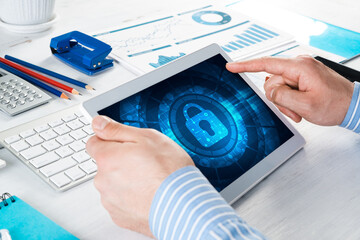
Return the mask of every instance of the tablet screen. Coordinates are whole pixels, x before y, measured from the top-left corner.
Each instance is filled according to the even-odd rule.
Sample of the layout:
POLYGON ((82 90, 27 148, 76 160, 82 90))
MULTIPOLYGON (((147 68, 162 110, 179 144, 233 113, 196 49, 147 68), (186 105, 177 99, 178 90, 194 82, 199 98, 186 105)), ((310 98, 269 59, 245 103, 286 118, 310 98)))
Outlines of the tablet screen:
POLYGON ((177 74, 133 95, 99 111, 99 115, 105 115, 121 123, 142 128, 153 128, 165 134, 177 143, 189 153, 196 165, 218 191, 222 190, 292 137, 293 134, 240 76, 229 72, 225 68, 226 61, 220 54, 211 58, 177 74))

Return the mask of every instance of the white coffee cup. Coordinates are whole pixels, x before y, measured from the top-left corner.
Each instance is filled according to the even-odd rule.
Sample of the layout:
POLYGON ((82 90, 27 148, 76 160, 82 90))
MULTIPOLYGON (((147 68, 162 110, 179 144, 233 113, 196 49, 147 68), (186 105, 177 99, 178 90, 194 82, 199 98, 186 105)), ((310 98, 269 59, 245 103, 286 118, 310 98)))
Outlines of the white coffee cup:
POLYGON ((52 18, 54 10, 55 0, 0 0, 0 17, 2 21, 8 24, 21 25, 34 25, 48 22, 52 18))

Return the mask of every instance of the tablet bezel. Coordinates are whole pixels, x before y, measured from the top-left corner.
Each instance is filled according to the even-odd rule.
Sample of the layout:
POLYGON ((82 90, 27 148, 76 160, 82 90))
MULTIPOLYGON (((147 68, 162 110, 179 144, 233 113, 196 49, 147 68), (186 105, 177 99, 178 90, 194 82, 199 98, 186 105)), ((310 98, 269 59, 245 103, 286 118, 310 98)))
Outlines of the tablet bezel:
MULTIPOLYGON (((98 111, 135 94, 187 69, 216 55, 220 54, 229 62, 233 61, 216 43, 209 46, 178 59, 155 70, 104 93, 82 103, 83 110, 92 117, 98 115, 98 111)), ((265 96, 245 74, 239 74, 262 100, 286 126, 294 135, 288 140, 229 185, 220 192, 226 201, 231 204, 238 199, 287 160, 305 145, 305 140, 300 134, 284 116, 265 96)))

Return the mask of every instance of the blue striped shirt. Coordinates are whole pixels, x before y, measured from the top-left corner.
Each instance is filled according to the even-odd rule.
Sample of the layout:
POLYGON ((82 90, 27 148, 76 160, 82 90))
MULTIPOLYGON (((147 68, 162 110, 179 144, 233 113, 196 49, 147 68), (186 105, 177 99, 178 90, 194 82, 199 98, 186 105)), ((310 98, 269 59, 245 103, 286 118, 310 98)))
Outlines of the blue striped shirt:
POLYGON ((360 133, 360 87, 360 83, 359 82, 355 82, 354 90, 350 106, 349 107, 348 111, 341 125, 339 126, 346 128, 355 132, 356 133, 360 133))
MULTIPOLYGON (((204 239, 225 240, 239 239, 250 240, 262 240, 266 238, 255 229, 251 227, 243 220, 242 220, 230 206, 212 186, 200 171, 195 167, 189 166, 178 170, 166 178, 157 191, 154 198, 151 206, 149 220, 150 228, 154 236, 159 240, 166 239, 192 239, 200 240, 204 239)), ((350 106, 344 120, 340 126, 344 127, 360 134, 360 83, 355 83, 354 92, 350 106)))

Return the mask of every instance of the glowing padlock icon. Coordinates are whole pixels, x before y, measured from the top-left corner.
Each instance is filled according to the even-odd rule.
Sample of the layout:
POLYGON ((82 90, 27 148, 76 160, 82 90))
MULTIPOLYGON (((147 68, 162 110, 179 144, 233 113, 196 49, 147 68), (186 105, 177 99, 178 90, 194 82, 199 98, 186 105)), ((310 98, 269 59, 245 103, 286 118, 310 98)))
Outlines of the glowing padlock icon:
POLYGON ((185 124, 187 128, 191 133, 203 147, 210 147, 218 142, 224 138, 228 135, 228 130, 225 126, 212 111, 206 110, 197 104, 189 103, 184 106, 183 111, 184 116, 186 120, 185 124), (189 118, 189 112, 187 111, 191 108, 197 108, 200 112, 189 118))

